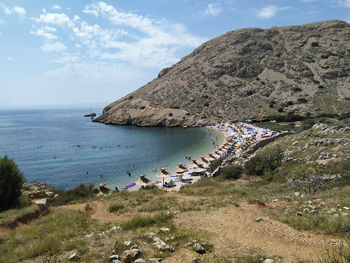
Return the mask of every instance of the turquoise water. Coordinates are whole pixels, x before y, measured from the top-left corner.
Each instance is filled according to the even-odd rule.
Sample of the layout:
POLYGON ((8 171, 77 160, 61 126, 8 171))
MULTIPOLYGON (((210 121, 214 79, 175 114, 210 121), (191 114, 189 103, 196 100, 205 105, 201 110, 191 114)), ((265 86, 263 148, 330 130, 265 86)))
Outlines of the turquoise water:
POLYGON ((0 156, 8 155, 10 159, 14 159, 28 181, 48 182, 59 188, 67 189, 72 188, 82 183, 105 183, 111 187, 122 187, 128 183, 137 180, 139 174, 146 174, 152 179, 152 170, 166 167, 170 172, 179 162, 186 163, 183 155, 190 155, 194 158, 198 158, 202 154, 212 150, 211 137, 218 137, 219 142, 223 140, 223 135, 211 129, 199 128, 184 129, 180 128, 147 128, 106 125, 92 122, 89 118, 84 118, 83 115, 90 112, 90 109, 72 110, 0 110, 0 156), (127 176, 127 172, 131 172, 131 176, 127 176))

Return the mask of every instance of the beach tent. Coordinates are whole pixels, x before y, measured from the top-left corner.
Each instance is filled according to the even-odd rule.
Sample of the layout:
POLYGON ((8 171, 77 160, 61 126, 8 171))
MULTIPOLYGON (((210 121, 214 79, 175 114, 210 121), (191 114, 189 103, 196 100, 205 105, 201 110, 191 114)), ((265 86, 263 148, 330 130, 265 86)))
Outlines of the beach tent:
POLYGON ((143 187, 144 187, 153 183, 150 179, 146 178, 146 175, 140 175, 138 180, 136 181, 136 185, 143 187))

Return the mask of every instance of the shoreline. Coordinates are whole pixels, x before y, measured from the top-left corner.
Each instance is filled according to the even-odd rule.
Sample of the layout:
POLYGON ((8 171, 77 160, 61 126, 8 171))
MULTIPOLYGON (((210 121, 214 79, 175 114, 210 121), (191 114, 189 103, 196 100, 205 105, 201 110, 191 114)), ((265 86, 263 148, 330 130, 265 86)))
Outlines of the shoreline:
MULTIPOLYGON (((171 171, 160 180, 159 180, 149 185, 154 185, 160 189, 168 191, 179 191, 181 187, 195 183, 205 177, 212 177, 212 175, 209 171, 209 166, 211 162, 224 156, 228 157, 232 152, 241 150, 244 147, 250 146, 252 144, 260 142, 278 135, 278 133, 265 128, 260 128, 251 124, 241 122, 237 123, 222 123, 211 126, 206 126, 206 128, 215 130, 221 133, 224 139, 217 145, 217 149, 204 154, 196 161, 191 160, 187 165, 183 165, 186 170, 176 174, 176 169, 181 168, 179 163, 179 167, 171 171), (195 171, 202 168, 203 172, 199 173, 195 171), (170 184, 171 187, 165 187, 164 184, 170 184), (203 160, 209 160, 206 162, 203 160), (194 173, 198 175, 193 175, 194 173)), ((135 191, 140 189, 141 187, 137 189, 129 189, 135 191)))

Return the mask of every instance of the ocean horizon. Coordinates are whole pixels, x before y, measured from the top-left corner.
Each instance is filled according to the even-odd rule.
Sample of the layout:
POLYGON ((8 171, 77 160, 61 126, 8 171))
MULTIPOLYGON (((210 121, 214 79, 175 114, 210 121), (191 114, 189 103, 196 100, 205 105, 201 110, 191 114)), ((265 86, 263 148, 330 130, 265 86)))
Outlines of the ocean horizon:
MULTIPOLYGON (((121 188, 130 182, 136 181, 141 174, 146 174, 148 178, 154 179, 155 169, 159 171, 160 167, 164 167, 171 172, 180 162, 185 164, 189 161, 183 157, 188 154, 193 158, 198 158, 202 155, 213 150, 212 140, 216 139, 219 144, 223 139, 223 135, 216 130, 205 128, 188 128, 144 127, 114 126, 93 122, 88 118, 82 117, 86 114, 90 113, 91 109, 32 109, 0 110, 0 157, 7 156, 15 161, 22 172, 27 181, 36 181, 49 183, 59 189, 71 189, 81 184, 94 183, 104 183, 108 186, 121 188)), ((98 115, 102 113, 102 107, 95 111, 98 115)))

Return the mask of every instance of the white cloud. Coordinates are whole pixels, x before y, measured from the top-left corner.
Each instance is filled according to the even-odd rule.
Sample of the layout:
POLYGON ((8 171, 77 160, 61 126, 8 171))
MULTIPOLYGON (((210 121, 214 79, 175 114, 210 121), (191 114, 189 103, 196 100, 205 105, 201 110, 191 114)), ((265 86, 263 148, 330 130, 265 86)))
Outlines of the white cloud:
POLYGON ((63 43, 59 42, 55 42, 51 43, 45 43, 41 48, 43 51, 48 52, 61 52, 67 50, 67 48, 63 43))
POLYGON ((8 59, 7 57, 8 61, 12 62, 13 61, 13 57, 8 57, 8 59))
MULTIPOLYGON (((96 61, 104 61, 110 63, 124 63, 141 67, 154 67, 161 68, 177 62, 179 58, 178 53, 185 48, 192 48, 196 47, 206 40, 190 34, 182 24, 172 24, 165 21, 156 20, 130 12, 121 12, 114 7, 103 2, 99 1, 86 6, 83 12, 98 17, 100 24, 89 24, 77 15, 70 17, 63 13, 44 13, 32 20, 36 22, 34 26, 33 34, 43 36, 48 40, 56 38, 47 27, 53 25, 62 26, 66 27, 63 33, 67 35, 73 50, 79 53, 84 60, 94 59, 96 61), (35 29, 38 25, 39 29, 35 29)), ((45 51, 64 51, 68 48, 63 44, 58 46, 56 43, 45 42, 45 45, 41 48, 45 51)))
POLYGON ((41 23, 57 25, 63 26, 65 25, 69 27, 73 27, 73 23, 67 15, 63 13, 57 14, 59 13, 46 13, 40 15, 39 18, 34 18, 34 19, 37 23, 41 23))
POLYGON ((96 3, 86 6, 83 12, 97 16, 101 16, 107 19, 119 29, 114 31, 104 31, 99 34, 101 46, 106 49, 101 52, 101 58, 114 60, 117 59, 129 62, 138 66, 161 67, 174 63, 178 60, 177 53, 180 48, 195 47, 205 41, 205 39, 194 36, 187 32, 186 28, 180 24, 170 24, 165 21, 159 21, 133 13, 121 12, 112 6, 100 1, 96 3), (125 27, 132 29, 133 34, 129 35, 128 30, 120 29, 125 27), (122 42, 121 37, 130 37, 122 42))
POLYGON ((221 12, 222 11, 220 6, 216 3, 209 3, 205 11, 204 12, 205 15, 210 16, 218 16, 221 12))
POLYGON ((45 38, 50 40, 57 39, 57 36, 54 35, 50 33, 43 30, 43 29, 39 29, 36 31, 30 31, 30 34, 40 36, 46 37, 45 38))
POLYGON ((7 6, 0 2, 0 8, 2 8, 4 13, 7 15, 11 15, 13 13, 11 11, 7 6))
POLYGON ((55 4, 52 8, 52 9, 57 10, 61 10, 61 7, 59 5, 55 4))
POLYGON ((261 9, 258 13, 258 17, 262 19, 268 19, 273 17, 279 12, 284 10, 288 8, 289 7, 281 7, 273 5, 269 5, 261 9))
POLYGON ((23 8, 18 6, 14 6, 13 11, 18 14, 18 15, 23 16, 26 14, 26 10, 23 8))

